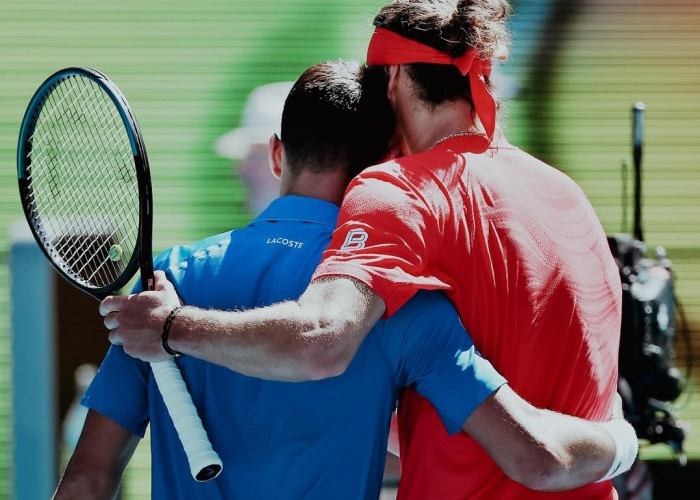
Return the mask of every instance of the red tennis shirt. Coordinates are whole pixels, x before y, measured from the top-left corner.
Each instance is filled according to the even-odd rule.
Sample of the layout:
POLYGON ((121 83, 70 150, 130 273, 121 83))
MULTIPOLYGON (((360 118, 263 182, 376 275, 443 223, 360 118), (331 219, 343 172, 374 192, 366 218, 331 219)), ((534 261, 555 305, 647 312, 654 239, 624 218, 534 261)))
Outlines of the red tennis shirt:
MULTIPOLYGON (((486 150, 476 137, 455 137, 443 141, 431 150, 367 169, 351 183, 345 197, 334 236, 314 276, 350 276, 365 283, 384 299, 389 317, 419 289, 444 289, 455 305, 477 348, 508 380, 513 390, 536 406, 599 421, 608 420, 616 390, 621 307, 621 289, 619 275, 600 222, 582 190, 566 175, 509 144, 502 136, 486 150)), ((402 468, 400 500, 499 499, 616 499, 611 482, 596 483, 567 493, 536 493, 507 478, 477 443, 464 433, 449 436, 432 405, 410 388, 404 391, 398 410, 402 468)))

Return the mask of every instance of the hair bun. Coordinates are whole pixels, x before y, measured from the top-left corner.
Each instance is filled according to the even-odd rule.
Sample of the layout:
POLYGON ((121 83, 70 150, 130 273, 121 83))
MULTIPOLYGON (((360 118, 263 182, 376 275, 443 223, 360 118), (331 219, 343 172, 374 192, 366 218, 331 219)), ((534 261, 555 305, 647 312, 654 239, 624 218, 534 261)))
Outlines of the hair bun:
POLYGON ((507 58, 510 44, 510 33, 506 25, 507 20, 511 13, 510 4, 504 0, 457 0, 452 23, 461 31, 466 32, 466 42, 469 46, 473 46, 485 59, 498 59, 502 60, 507 58))
POLYGON ((493 58, 506 59, 510 42, 510 36, 506 21, 511 11, 508 0, 396 0, 382 8, 374 20, 374 24, 391 30, 406 37, 433 47, 454 57, 464 54, 472 46, 487 59, 493 58))

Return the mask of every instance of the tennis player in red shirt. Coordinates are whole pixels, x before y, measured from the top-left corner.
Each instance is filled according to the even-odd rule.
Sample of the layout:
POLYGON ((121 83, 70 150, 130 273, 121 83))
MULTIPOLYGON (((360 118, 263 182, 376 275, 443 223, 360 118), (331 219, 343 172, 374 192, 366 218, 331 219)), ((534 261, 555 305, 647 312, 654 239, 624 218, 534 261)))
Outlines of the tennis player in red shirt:
MULTIPOLYGON (((343 202, 338 229, 314 277, 351 276, 367 285, 383 299, 389 316, 420 288, 445 288, 481 353, 501 371, 518 394, 537 406, 594 420, 606 420, 616 392, 621 303, 619 275, 602 228, 584 193, 569 177, 509 144, 495 123, 496 106, 487 86, 492 58, 503 55, 507 42, 504 22, 507 5, 498 1, 442 2, 398 1, 383 8, 375 20, 376 27, 367 55, 367 63, 387 72, 388 91, 409 155, 392 162, 365 170, 349 187, 343 202)), ((549 498, 553 495, 533 492, 508 479, 468 435, 448 436, 429 403, 409 387, 399 403, 399 429, 402 463, 402 499, 508 499, 549 498)), ((610 483, 596 483, 574 491, 556 494, 556 498, 597 499, 614 498, 610 483)))
MULTIPOLYGON (((368 64, 386 75, 387 97, 393 107, 406 156, 363 171, 348 187, 332 242, 309 287, 299 300, 248 311, 228 312, 182 308, 169 333, 170 347, 252 376, 284 380, 320 379, 342 373, 370 327, 382 316, 390 316, 419 289, 444 289, 456 306, 477 347, 509 381, 511 388, 535 406, 598 421, 609 420, 616 390, 621 298, 619 277, 602 228, 583 191, 565 175, 509 144, 496 124, 496 104, 490 93, 490 63, 507 55, 508 37, 505 21, 510 7, 503 0, 433 1, 399 0, 381 8, 368 52, 368 64)), ((596 482, 569 492, 537 493, 509 479, 473 439, 465 435, 448 436, 433 407, 410 389, 403 396, 399 410, 403 470, 399 498, 412 500, 569 498, 603 500, 617 497, 610 481, 596 482)), ((162 291, 105 299, 100 306, 112 342, 124 345, 125 351, 148 362, 166 358, 160 336, 165 319, 178 302, 170 286, 162 291)), ((616 457, 610 470, 630 467, 616 457)), ((507 448, 510 444, 504 439, 494 445, 507 448)), ((619 451, 630 443, 616 442, 619 451)))

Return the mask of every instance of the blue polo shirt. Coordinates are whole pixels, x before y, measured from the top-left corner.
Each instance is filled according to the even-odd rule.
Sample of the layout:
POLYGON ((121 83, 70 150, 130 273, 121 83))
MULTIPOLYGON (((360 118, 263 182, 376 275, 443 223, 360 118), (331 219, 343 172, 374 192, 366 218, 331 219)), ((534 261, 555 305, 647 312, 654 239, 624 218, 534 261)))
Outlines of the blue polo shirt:
MULTIPOLYGON (((485 360, 478 356, 453 307, 441 292, 421 292, 388 321, 380 321, 365 339, 344 375, 316 382, 293 383, 259 380, 185 355, 176 359, 213 444, 225 465, 219 477, 205 484, 192 480, 184 453, 153 379, 149 365, 126 355, 120 347, 111 347, 82 404, 105 415, 141 437, 150 421, 152 445, 152 499, 281 499, 377 499, 380 492, 390 420, 400 388, 411 385, 433 402, 449 432, 458 432, 473 409, 505 381, 485 360)), ((186 304, 219 309, 249 308, 296 298, 303 292, 335 228, 338 206, 317 199, 289 196, 278 199, 245 228, 210 237, 192 245, 174 247, 158 255, 154 267, 165 270, 186 304)))

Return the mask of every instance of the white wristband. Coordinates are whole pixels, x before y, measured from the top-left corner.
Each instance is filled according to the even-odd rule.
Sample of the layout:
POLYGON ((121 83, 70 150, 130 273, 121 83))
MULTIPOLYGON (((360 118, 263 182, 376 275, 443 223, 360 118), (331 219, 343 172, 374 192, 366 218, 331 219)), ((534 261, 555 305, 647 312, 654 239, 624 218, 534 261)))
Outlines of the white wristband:
POLYGON ((638 451, 638 440, 635 432, 632 426, 625 419, 615 419, 608 422, 599 423, 613 438, 615 445, 615 455, 611 466, 607 472, 598 482, 606 481, 627 471, 631 468, 636 458, 638 451))

